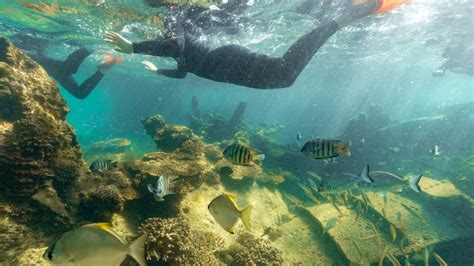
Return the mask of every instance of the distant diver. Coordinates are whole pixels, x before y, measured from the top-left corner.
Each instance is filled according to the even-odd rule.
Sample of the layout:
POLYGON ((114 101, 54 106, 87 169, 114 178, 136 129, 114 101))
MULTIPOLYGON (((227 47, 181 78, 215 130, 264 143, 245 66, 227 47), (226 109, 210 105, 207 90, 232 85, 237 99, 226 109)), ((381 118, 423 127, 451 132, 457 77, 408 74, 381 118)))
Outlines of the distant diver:
POLYGON ((97 71, 79 85, 72 75, 76 74, 80 66, 87 57, 93 53, 85 48, 79 48, 70 54, 65 61, 57 60, 48 56, 45 51, 49 44, 49 42, 42 39, 37 36, 33 37, 28 34, 19 33, 15 35, 15 45, 21 49, 46 70, 49 75, 53 78, 65 89, 70 93, 77 98, 84 99, 92 92, 104 76, 105 72, 109 70, 114 64, 122 62, 122 59, 115 57, 104 55, 104 62, 97 66, 97 71))
POLYGON ((70 54, 65 61, 57 60, 50 57, 42 53, 29 53, 29 56, 43 67, 48 73, 52 77, 65 89, 76 98, 81 99, 85 99, 95 88, 102 79, 105 73, 114 65, 121 62, 122 60, 116 57, 106 56, 105 61, 98 65, 95 73, 93 74, 79 85, 74 78, 73 75, 77 73, 79 67, 88 56, 92 54, 90 50, 83 48, 79 48, 79 49, 70 54))
POLYGON ((433 77, 439 77, 444 76, 447 70, 448 70, 454 73, 462 74, 466 74, 470 76, 474 76, 474 47, 468 47, 461 45, 453 45, 446 48, 442 55, 443 59, 444 58, 448 60, 432 73, 433 77))
POLYGON ((335 33, 342 27, 356 20, 373 14, 387 11, 407 2, 409 0, 358 0, 357 4, 353 3, 341 14, 334 19, 306 34, 294 43, 282 57, 274 57, 253 52, 243 46, 235 45, 226 45, 213 49, 185 30, 182 23, 183 19, 179 7, 171 6, 166 20, 167 30, 165 37, 156 40, 133 43, 115 32, 106 33, 104 37, 106 41, 116 46, 116 50, 123 53, 137 53, 174 58, 177 63, 177 69, 159 69, 150 62, 146 62, 147 69, 161 75, 173 78, 182 79, 190 72, 198 76, 219 82, 229 83, 259 89, 268 89, 285 88, 291 86, 320 47, 335 33))

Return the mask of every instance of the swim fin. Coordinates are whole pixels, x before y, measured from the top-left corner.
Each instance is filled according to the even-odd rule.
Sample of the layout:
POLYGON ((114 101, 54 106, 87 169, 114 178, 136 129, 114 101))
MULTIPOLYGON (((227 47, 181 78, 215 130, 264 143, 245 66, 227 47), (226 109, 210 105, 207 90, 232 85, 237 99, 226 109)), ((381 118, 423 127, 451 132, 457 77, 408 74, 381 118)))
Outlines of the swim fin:
POLYGON ((382 4, 381 4, 380 8, 375 11, 375 14, 380 14, 389 11, 398 7, 404 4, 407 4, 411 1, 409 0, 381 0, 382 4))

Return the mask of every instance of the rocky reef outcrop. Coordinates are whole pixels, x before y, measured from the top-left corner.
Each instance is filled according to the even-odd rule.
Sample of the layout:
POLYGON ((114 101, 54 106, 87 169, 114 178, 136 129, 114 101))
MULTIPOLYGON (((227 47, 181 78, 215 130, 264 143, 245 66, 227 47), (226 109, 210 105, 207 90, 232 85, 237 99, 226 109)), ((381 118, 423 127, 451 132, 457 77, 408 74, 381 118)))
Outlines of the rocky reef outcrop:
POLYGON ((158 150, 162 151, 167 152, 173 151, 180 147, 187 141, 191 139, 199 138, 193 134, 192 130, 184 126, 167 124, 164 119, 161 115, 157 115, 149 117, 142 121, 143 124, 147 133, 152 136, 156 144, 158 150))
POLYGON ((0 190, 7 195, 30 197, 37 193, 46 182, 51 180, 54 188, 61 194, 79 177, 82 159, 80 149, 72 127, 66 121, 66 116, 69 111, 55 83, 47 74, 43 68, 22 52, 13 46, 4 38, 0 38, 0 190))

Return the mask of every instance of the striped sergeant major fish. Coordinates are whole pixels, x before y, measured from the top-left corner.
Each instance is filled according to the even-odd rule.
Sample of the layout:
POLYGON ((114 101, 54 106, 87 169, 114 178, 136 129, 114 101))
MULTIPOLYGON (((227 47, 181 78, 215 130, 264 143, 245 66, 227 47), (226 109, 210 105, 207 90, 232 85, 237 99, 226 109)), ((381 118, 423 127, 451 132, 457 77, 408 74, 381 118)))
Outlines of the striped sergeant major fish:
POLYGON ((92 172, 97 172, 101 173, 105 171, 111 170, 115 168, 117 168, 117 163, 116 161, 101 159, 99 159, 92 162, 89 168, 92 172))
POLYGON ((253 165, 254 163, 258 164, 265 159, 264 154, 254 154, 255 149, 247 147, 243 145, 239 144, 232 144, 225 149, 223 153, 224 157, 233 164, 247 166, 253 165))
POLYGON ((302 153, 308 157, 316 159, 325 159, 337 157, 340 155, 350 156, 351 154, 348 148, 351 144, 350 141, 336 140, 326 139, 322 139, 316 138, 318 139, 312 139, 306 142, 301 150, 302 153))

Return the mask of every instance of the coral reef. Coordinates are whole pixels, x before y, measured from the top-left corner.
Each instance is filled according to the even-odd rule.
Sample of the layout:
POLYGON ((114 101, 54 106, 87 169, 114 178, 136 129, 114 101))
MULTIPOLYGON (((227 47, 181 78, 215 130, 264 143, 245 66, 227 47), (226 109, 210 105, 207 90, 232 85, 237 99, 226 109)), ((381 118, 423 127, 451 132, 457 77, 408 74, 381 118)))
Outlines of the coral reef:
POLYGON ((223 240, 218 236, 208 232, 191 231, 186 219, 182 217, 165 219, 159 218, 152 218, 148 219, 140 227, 139 234, 143 233, 147 234, 146 247, 146 259, 149 261, 162 261, 172 265, 217 265, 218 261, 214 254, 215 251, 223 245, 223 240))
POLYGON ((218 252, 218 256, 226 263, 229 265, 282 265, 283 260, 281 251, 272 246, 271 242, 262 238, 258 238, 247 232, 243 232, 237 239, 237 243, 233 245, 228 249, 224 250, 218 252))
POLYGON ((100 186, 96 191, 85 197, 81 201, 78 206, 78 210, 79 216, 83 217, 84 219, 92 222, 111 221, 112 215, 122 210, 124 200, 121 196, 119 189, 113 185, 109 185, 105 186, 100 186))
POLYGON ((142 121, 143 124, 147 133, 152 136, 156 144, 158 150, 166 152, 171 152, 182 146, 186 142, 189 140, 193 140, 194 141, 200 138, 193 134, 192 130, 186 127, 177 125, 171 125, 166 123, 164 119, 160 114, 155 116, 149 117, 142 121))
POLYGON ((0 38, 0 162, 0 183, 1 191, 9 195, 29 197, 35 194, 46 181, 52 180, 54 188, 59 191, 71 185, 79 176, 82 160, 79 146, 72 128, 66 121, 66 116, 68 109, 55 84, 43 69, 30 58, 7 42, 5 38, 0 38))

